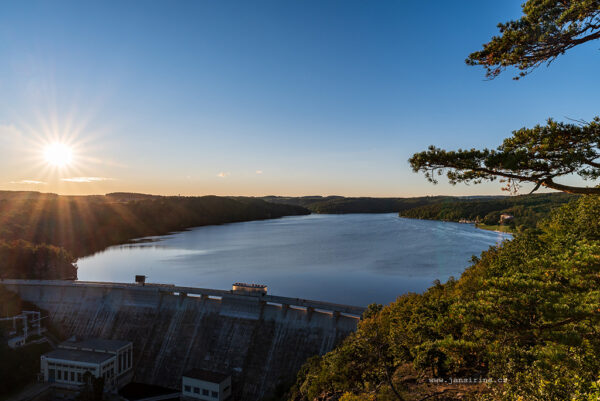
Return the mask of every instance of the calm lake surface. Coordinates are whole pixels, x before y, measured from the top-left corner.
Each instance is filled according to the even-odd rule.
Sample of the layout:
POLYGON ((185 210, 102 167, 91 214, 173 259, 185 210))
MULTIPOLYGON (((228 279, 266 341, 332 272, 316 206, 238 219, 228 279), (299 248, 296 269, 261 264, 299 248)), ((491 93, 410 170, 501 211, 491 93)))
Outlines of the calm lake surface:
POLYGON ((478 255, 489 247, 510 238, 510 235, 481 230, 465 224, 399 218, 396 214, 315 215, 202 227, 188 231, 152 238, 153 242, 143 242, 111 247, 104 251, 78 260, 78 275, 80 280, 99 281, 132 282, 135 274, 148 275, 148 281, 206 288, 231 289, 231 284, 236 281, 268 284, 270 294, 364 306, 374 302, 389 303, 399 295, 410 291, 419 293, 430 286, 435 279, 445 281, 451 276, 459 277, 468 265, 472 255, 478 255))

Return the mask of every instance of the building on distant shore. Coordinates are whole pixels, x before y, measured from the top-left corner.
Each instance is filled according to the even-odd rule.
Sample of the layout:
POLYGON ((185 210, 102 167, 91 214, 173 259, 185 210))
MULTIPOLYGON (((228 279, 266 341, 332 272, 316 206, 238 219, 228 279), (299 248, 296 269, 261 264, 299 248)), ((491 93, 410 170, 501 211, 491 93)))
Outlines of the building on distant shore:
POLYGON ((501 213, 499 222, 500 224, 508 222, 514 219, 514 216, 509 214, 502 214, 501 213))
POLYGON ((231 396, 231 376, 225 374, 199 369, 193 369, 184 373, 182 377, 182 395, 183 399, 193 400, 214 401, 223 401, 228 400, 231 396))
POLYGON ((60 344, 58 348, 41 356, 40 362, 41 374, 44 381, 59 386, 76 389, 89 382, 94 378, 104 378, 105 390, 111 390, 121 387, 131 380, 133 363, 132 343, 128 341, 97 339, 90 339, 85 341, 70 340, 60 344))

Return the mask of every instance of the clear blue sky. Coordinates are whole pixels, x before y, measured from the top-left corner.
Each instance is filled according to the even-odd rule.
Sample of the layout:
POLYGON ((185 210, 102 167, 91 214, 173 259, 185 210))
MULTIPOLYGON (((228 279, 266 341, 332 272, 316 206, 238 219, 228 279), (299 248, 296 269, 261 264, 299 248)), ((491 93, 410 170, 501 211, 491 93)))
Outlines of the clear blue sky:
POLYGON ((549 117, 590 119, 599 113, 600 42, 585 44, 519 82, 512 81, 510 73, 493 81, 485 81, 483 69, 465 66, 464 59, 497 32, 496 23, 520 17, 520 1, 279 1, 129 1, 107 2, 21 1, 2 4, 0 22, 0 189, 24 189, 80 194, 131 191, 167 194, 295 195, 322 194, 381 196, 407 196, 431 194, 500 194, 499 184, 453 187, 444 183, 434 186, 412 172, 407 162, 410 155, 433 144, 447 148, 497 146, 512 130, 542 122, 549 117), (64 142, 73 148, 73 162, 63 167, 47 166, 43 148, 53 142, 64 142))

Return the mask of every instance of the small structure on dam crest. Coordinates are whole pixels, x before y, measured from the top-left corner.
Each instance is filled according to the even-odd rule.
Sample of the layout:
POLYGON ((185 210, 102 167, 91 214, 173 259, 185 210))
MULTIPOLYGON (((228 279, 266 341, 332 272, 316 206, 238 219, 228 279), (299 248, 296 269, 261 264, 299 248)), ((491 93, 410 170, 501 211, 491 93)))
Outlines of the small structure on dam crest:
POLYGON ((253 284, 243 283, 237 282, 232 285, 232 291, 235 293, 239 293, 251 295, 267 295, 267 285, 259 284, 253 284))

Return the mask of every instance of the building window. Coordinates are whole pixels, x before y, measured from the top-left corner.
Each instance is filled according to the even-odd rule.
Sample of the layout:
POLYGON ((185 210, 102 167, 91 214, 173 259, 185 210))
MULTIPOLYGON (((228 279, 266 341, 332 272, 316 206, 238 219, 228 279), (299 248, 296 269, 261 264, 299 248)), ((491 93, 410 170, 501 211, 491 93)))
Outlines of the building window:
POLYGON ((75 380, 75 372, 71 372, 70 377, 71 381, 74 382, 75 380))
POLYGON ((198 387, 194 387, 194 392, 195 394, 199 394, 200 393, 200 389, 198 387))
POLYGON ((205 389, 204 390, 203 388, 202 393, 204 396, 208 396, 209 394, 209 390, 205 389))
POLYGON ((218 398, 218 392, 214 391, 213 390, 211 394, 212 398, 218 398))
POLYGON ((189 393, 190 391, 191 393, 191 386, 187 385, 184 386, 184 391, 189 393))
POLYGON ((82 381, 82 375, 79 371, 77 374, 77 382, 81 383, 82 381))
POLYGON ((62 372, 63 371, 59 370, 57 372, 57 378, 58 380, 62 380, 62 372))

